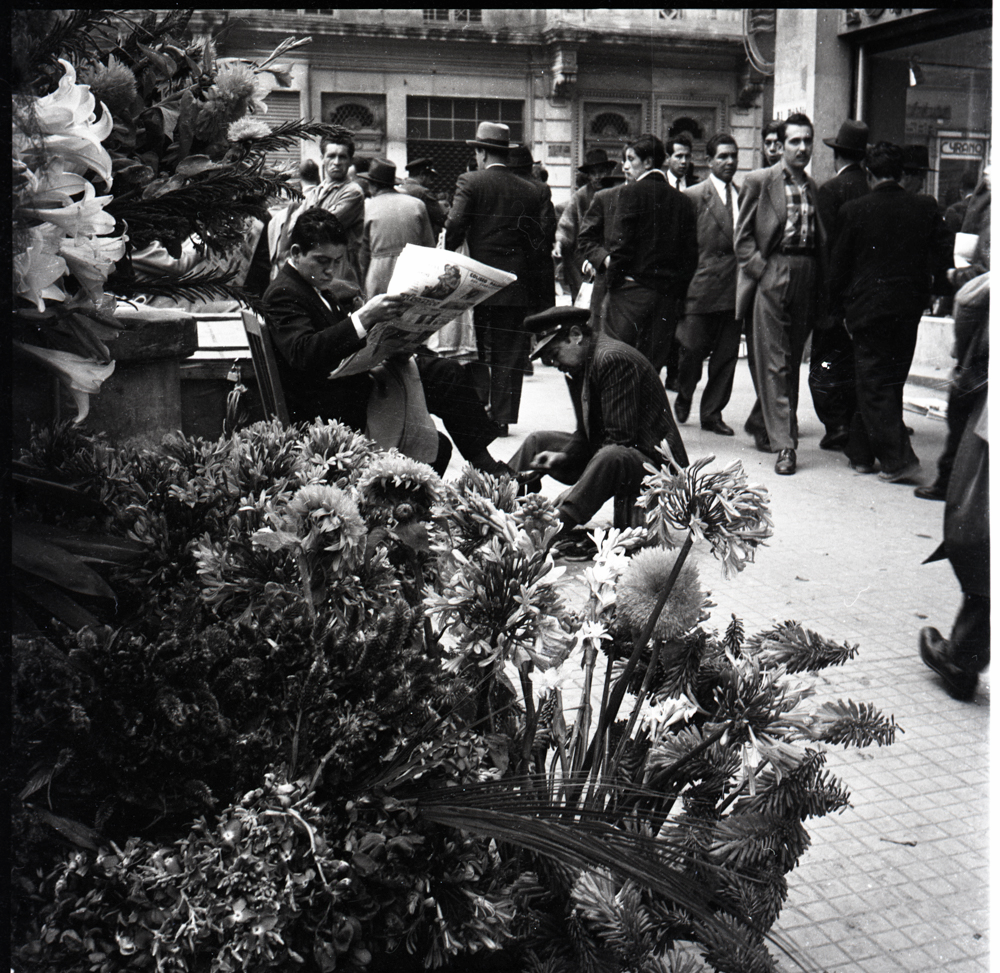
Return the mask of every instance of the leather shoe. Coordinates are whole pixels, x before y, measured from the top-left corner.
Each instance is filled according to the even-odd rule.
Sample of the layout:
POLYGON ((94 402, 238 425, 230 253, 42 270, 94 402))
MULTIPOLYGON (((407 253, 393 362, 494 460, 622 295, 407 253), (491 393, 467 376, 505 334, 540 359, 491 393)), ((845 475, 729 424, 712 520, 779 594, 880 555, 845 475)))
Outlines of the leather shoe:
POLYGON ((701 429, 725 436, 732 436, 735 434, 733 429, 720 419, 709 422, 702 422, 701 429))
POLYGON ((679 394, 674 402, 674 415, 677 423, 682 424, 686 422, 690 413, 690 401, 683 399, 679 394))
POLYGON ((776 474, 783 475, 793 475, 796 471, 796 454, 794 449, 787 448, 779 451, 774 469, 776 474))
POLYGON ((820 441, 819 445, 821 449, 835 451, 840 451, 846 446, 849 438, 849 430, 845 427, 834 427, 825 434, 820 441))
POLYGON ((946 501, 946 489, 936 481, 932 484, 917 487, 914 491, 914 495, 919 498, 936 501, 946 501))
POLYGON ((498 438, 506 438, 509 434, 509 425, 505 423, 498 423, 497 426, 498 434, 497 432, 498 438))
POLYGON ((866 475, 875 473, 876 470, 875 465, 857 462, 850 462, 849 465, 852 470, 857 473, 866 475))
POLYGON ((752 434, 755 444, 755 448, 759 451, 765 453, 772 453, 769 438, 767 435, 766 431, 760 430, 762 431, 754 431, 752 434))
POLYGON ((881 471, 878 475, 879 479, 884 482, 893 483, 912 483, 920 468, 920 464, 919 460, 915 460, 909 464, 894 472, 881 471))
POLYGON ((918 644, 921 658, 925 664, 941 677, 948 693, 957 700, 968 701, 974 696, 978 683, 978 674, 968 672, 959 668, 949 657, 951 653, 951 645, 935 627, 923 627, 920 632, 918 644))

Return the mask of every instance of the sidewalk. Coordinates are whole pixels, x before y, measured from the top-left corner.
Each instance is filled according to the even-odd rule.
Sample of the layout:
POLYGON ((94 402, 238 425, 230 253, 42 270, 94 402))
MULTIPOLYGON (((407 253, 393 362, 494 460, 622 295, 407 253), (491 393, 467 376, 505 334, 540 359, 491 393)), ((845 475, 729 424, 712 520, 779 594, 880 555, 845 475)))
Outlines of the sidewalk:
MULTIPOLYGON (((853 808, 807 824, 813 844, 790 875, 790 894, 775 928, 814 969, 834 973, 976 973, 989 969, 988 855, 989 672, 972 703, 953 702, 917 654, 917 634, 923 625, 934 625, 947 635, 961 595, 948 563, 921 564, 940 542, 944 504, 914 498, 912 486, 890 485, 850 471, 843 454, 818 450, 823 430, 812 409, 804 367, 801 378, 799 472, 787 478, 773 474, 774 457, 758 453, 741 428, 754 399, 745 361, 741 361, 726 421, 738 431, 733 439, 702 431, 695 417, 680 428, 691 459, 714 454, 720 467, 740 458, 753 482, 762 482, 770 492, 775 535, 744 572, 727 582, 710 554, 699 556, 700 575, 715 604, 711 624, 724 629, 732 612, 743 620, 748 633, 791 618, 836 641, 860 644, 858 656, 845 666, 824 671, 817 682, 817 697, 872 703, 904 730, 892 747, 830 752, 829 767, 850 790, 853 808)), ((562 375, 538 364, 535 375, 526 379, 519 423, 490 449, 497 458, 507 460, 533 428, 573 428, 573 415, 562 375)), ((907 419, 926 482, 932 480, 945 437, 943 390, 916 384, 906 387, 907 419)), ((562 487, 547 479, 542 490, 554 497, 562 487)), ((610 501, 594 522, 611 522, 610 501)), ((780 959, 782 970, 795 969, 787 959, 780 959)))

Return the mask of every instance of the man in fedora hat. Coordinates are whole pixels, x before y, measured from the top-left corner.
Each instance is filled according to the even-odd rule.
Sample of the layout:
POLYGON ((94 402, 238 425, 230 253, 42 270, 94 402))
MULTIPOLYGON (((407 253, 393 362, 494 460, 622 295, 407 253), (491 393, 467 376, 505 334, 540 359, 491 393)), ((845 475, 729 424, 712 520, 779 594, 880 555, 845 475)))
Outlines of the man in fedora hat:
MULTIPOLYGON (((544 251, 536 254, 530 269, 530 306, 532 311, 548 308, 555 304, 555 267, 553 253, 557 222, 550 189, 547 184, 535 176, 535 167, 539 165, 526 145, 516 145, 509 149, 507 167, 517 175, 534 183, 542 188, 544 195, 542 211, 542 223, 548 234, 544 251)), ((526 362, 526 367, 530 372, 530 362, 526 362)))
POLYGON ((602 178, 614 169, 615 162, 609 159, 604 149, 589 149, 585 156, 585 163, 576 170, 588 178, 586 184, 574 192, 560 218, 556 233, 556 257, 562 260, 564 281, 575 303, 583 278, 580 267, 582 261, 578 254, 578 241, 581 224, 587 213, 597 191, 602 188, 601 183, 602 178))
POLYGON ((430 158, 422 157, 409 162, 406 167, 408 175, 398 188, 402 192, 420 199, 426 207, 435 239, 444 227, 446 220, 446 215, 439 201, 430 188, 437 173, 430 158))
MULTIPOLYGON (((819 443, 821 449, 841 450, 847 445, 850 424, 855 411, 855 369, 853 345, 841 316, 826 314, 819 317, 813 335, 808 382, 815 411, 826 429, 819 443)), ((867 176, 862 166, 867 148, 869 130, 865 123, 848 118, 841 126, 836 138, 826 138, 822 141, 833 150, 836 175, 818 188, 817 205, 822 222, 827 229, 827 252, 831 252, 836 240, 837 215, 842 205, 869 192, 867 176)))
POLYGON ((372 159, 366 176, 372 194, 365 204, 360 263, 365 291, 368 297, 387 292, 396 260, 407 243, 433 248, 435 241, 426 207, 416 197, 395 191, 396 167, 390 160, 372 159))
POLYGON ((465 242, 473 259, 516 275, 516 280, 475 307, 474 313, 479 359, 489 367, 488 403, 493 420, 499 424, 503 435, 518 418, 523 375, 528 365, 530 338, 522 322, 534 309, 538 285, 533 273, 539 261, 551 258, 554 214, 546 204, 551 194, 544 185, 516 175, 506 167, 511 142, 509 127, 501 123, 481 122, 474 138, 466 142, 475 149, 477 169, 459 176, 445 231, 445 247, 455 250, 465 242))
POLYGON ((621 493, 637 493, 645 472, 642 464, 664 462, 658 447, 666 439, 671 458, 678 467, 687 467, 688 459, 681 436, 674 421, 665 392, 652 365, 636 349, 604 334, 595 334, 588 323, 588 309, 562 306, 548 309, 525 320, 525 327, 536 336, 537 344, 532 357, 565 373, 578 424, 575 432, 541 431, 530 433, 508 464, 518 473, 537 473, 536 481, 546 474, 571 487, 556 500, 562 525, 557 542, 588 522, 611 496, 621 493))

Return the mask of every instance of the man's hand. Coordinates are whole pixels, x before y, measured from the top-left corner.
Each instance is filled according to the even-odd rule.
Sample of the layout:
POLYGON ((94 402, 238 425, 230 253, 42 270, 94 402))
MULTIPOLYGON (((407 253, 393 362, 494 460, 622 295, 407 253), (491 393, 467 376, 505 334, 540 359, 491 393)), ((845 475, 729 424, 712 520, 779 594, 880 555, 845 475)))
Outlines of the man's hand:
POLYGON ((382 322, 396 319, 406 310, 409 305, 405 297, 401 295, 394 295, 382 294, 374 297, 361 307, 357 313, 363 327, 367 330, 373 325, 382 322))
POLYGON ((595 269, 592 263, 586 258, 581 265, 581 271, 584 277, 589 280, 593 280, 595 276, 595 269))
POLYGON ((557 451, 543 451, 536 454, 529 465, 531 470, 540 471, 548 471, 565 463, 568 457, 565 452, 557 451))

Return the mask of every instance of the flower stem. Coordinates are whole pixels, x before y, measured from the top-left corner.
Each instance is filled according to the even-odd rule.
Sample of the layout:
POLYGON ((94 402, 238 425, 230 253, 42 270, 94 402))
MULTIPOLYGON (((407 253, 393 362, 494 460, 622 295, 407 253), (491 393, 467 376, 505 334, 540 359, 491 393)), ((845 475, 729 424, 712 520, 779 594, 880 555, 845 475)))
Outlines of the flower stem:
POLYGON ((693 535, 689 532, 679 552, 669 577, 642 631, 635 641, 631 655, 622 674, 617 681, 611 694, 606 710, 602 712, 597 731, 590 745, 582 769, 586 774, 594 764, 594 756, 609 728, 614 722, 626 691, 628 682, 637 666, 643 652, 648 644, 660 615, 693 544, 693 535))

